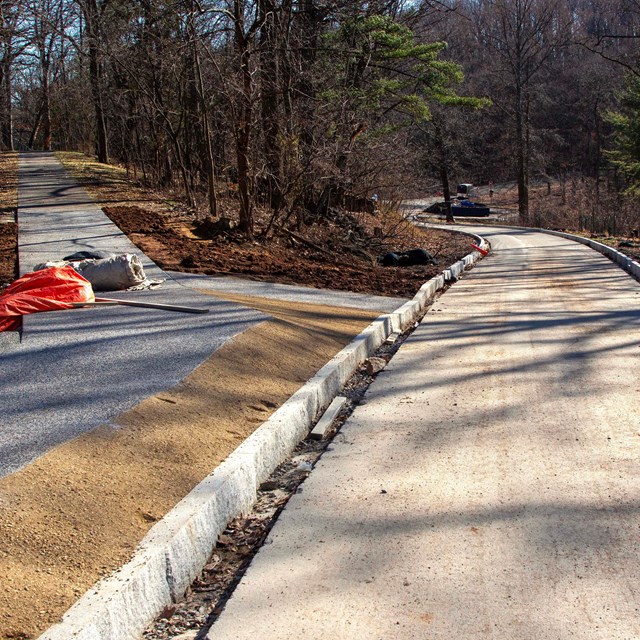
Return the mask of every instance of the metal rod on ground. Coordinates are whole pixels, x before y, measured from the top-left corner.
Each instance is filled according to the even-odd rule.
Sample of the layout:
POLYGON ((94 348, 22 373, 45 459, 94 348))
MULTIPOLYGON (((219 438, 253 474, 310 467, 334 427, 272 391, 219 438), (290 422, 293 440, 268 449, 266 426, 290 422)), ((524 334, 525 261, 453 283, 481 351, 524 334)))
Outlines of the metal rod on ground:
POLYGON ((187 313, 202 314, 208 313, 209 309, 197 308, 180 306, 176 305, 134 301, 105 298, 95 298, 95 302, 88 302, 72 303, 74 307, 103 306, 113 306, 118 305, 139 307, 166 310, 170 311, 187 313))

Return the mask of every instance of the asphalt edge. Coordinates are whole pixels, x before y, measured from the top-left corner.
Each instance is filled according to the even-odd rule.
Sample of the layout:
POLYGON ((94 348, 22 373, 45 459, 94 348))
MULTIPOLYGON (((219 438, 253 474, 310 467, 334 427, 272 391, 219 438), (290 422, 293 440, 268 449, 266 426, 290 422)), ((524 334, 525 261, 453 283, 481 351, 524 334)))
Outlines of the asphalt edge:
MULTIPOLYGON (((574 241, 587 246, 607 257, 635 279, 640 282, 640 263, 634 260, 625 254, 607 245, 579 235, 549 229, 511 225, 495 225, 504 228, 526 231, 539 232, 555 236, 574 241)), ((418 222, 418 226, 431 227, 442 229, 445 226, 418 222)), ((493 225, 487 225, 487 229, 491 229, 493 225)))
MULTIPOLYGON (((482 257, 478 251, 474 251, 425 283, 414 297, 393 312, 379 316, 348 345, 328 362, 206 478, 199 484, 147 533, 130 561, 114 573, 98 582, 65 613, 61 620, 43 633, 38 640, 137 640, 148 625, 167 607, 180 598, 208 561, 218 538, 230 520, 248 511, 256 500, 258 487, 309 433, 315 421, 331 402, 359 364, 372 354, 392 332, 403 331, 421 315, 434 295, 482 257)), ((450 229, 473 239, 480 248, 488 248, 488 243, 481 237, 465 231, 450 229)))
POLYGON ((575 241, 585 245, 606 256, 618 265, 637 280, 640 281, 640 263, 619 251, 609 246, 585 237, 558 231, 542 229, 534 229, 537 231, 542 231, 548 234, 575 241))

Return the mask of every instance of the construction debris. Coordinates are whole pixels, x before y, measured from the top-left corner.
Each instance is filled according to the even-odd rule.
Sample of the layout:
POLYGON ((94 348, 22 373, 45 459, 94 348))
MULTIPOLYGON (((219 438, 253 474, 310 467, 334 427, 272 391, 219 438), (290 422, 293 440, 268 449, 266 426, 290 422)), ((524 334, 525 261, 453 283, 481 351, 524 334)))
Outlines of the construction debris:
POLYGON ((390 252, 378 259, 382 266, 402 266, 400 267, 423 265, 434 265, 438 263, 433 256, 427 251, 421 248, 417 248, 402 252, 390 252))

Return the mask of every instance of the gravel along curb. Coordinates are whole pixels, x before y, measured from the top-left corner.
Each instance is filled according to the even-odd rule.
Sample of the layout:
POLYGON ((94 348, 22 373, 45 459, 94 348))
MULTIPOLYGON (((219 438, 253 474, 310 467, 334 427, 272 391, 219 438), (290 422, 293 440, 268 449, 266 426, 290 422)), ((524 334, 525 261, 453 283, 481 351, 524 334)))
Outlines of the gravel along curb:
MULTIPOLYGON (((46 630, 39 640, 135 640, 164 609, 180 598, 207 562, 219 536, 233 518, 250 510, 256 499, 258 487, 308 434, 315 421, 331 402, 359 364, 372 354, 392 332, 402 332, 423 313, 431 298, 481 257, 479 252, 474 251, 423 285, 414 298, 391 313, 379 317, 328 363, 286 402, 220 465, 151 529, 142 541, 132 560, 112 575, 100 581, 69 609, 60 622, 46 630)), ((481 249, 489 246, 481 237, 466 232, 481 249)))

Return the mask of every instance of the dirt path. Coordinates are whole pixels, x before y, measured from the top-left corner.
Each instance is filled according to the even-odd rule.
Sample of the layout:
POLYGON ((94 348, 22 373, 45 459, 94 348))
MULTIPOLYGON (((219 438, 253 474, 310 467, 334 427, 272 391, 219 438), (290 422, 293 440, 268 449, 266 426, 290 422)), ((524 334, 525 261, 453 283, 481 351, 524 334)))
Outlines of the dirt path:
POLYGON ((0 541, 0 638, 34 638, 58 618, 75 600, 99 578, 122 565, 151 526, 226 457, 280 405, 378 314, 372 312, 246 299, 245 303, 273 314, 274 318, 244 333, 216 352, 210 359, 180 384, 147 400, 109 424, 57 448, 23 470, 0 481, 0 541))

